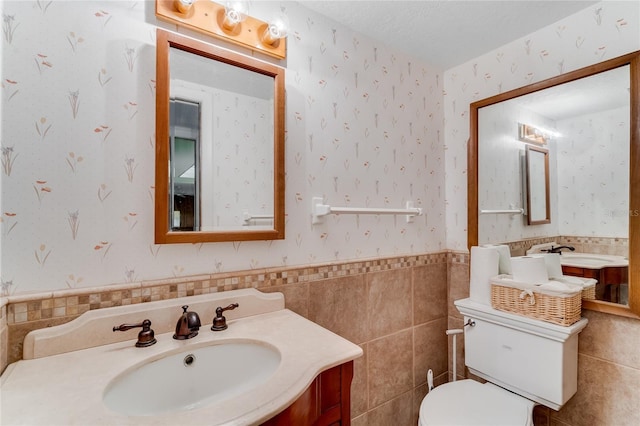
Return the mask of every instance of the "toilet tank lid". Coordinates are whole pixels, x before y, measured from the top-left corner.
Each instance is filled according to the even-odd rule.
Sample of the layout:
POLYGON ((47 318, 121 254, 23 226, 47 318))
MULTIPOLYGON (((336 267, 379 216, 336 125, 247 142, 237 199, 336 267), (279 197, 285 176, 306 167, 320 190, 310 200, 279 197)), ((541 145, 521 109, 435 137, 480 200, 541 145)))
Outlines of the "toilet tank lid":
POLYGON ((474 380, 466 379, 440 385, 430 392, 423 400, 420 409, 420 422, 421 426, 438 425, 507 425, 511 426, 516 425, 531 426, 534 402, 490 383, 482 384, 474 380))
POLYGON ((558 341, 563 342, 567 340, 572 336, 581 332, 588 323, 588 318, 582 318, 577 322, 569 326, 564 326, 555 324, 508 312, 498 310, 486 305, 468 299, 455 300, 454 303, 460 313, 466 317, 477 318, 523 331, 526 331, 558 341))

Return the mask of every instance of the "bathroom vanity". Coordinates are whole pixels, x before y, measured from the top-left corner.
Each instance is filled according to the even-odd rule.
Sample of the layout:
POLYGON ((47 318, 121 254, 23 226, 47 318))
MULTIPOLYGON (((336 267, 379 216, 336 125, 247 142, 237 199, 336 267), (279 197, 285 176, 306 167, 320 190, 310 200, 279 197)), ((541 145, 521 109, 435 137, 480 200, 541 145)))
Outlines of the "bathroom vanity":
POLYGON ((628 260, 622 256, 593 254, 589 253, 566 253, 560 257, 563 275, 567 275, 588 278, 592 278, 597 280, 596 289, 596 299, 610 302, 627 304, 622 299, 626 291, 625 288, 628 284, 628 260))
POLYGON ((201 424, 226 425, 350 424, 350 386, 353 375, 353 360, 363 354, 360 347, 284 308, 284 298, 280 293, 264 294, 252 288, 220 293, 91 311, 64 325, 34 331, 25 338, 24 360, 11 364, 2 376, 1 424, 14 425, 87 424, 152 425, 201 424), (185 340, 172 339, 175 323, 186 304, 202 318, 202 326, 195 337, 185 340), (112 327, 122 323, 136 323, 144 319, 151 321, 157 343, 146 347, 135 347, 137 330, 114 333, 112 327), (223 331, 210 331, 216 307, 238 302, 239 308, 225 313, 229 327, 223 331))

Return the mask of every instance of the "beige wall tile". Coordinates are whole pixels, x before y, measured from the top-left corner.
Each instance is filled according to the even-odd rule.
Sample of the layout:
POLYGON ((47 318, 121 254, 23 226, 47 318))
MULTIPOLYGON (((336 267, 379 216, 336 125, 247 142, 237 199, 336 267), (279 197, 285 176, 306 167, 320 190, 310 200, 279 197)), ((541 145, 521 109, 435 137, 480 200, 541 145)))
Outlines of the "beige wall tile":
POLYGON ((447 372, 448 368, 447 356, 448 357, 446 329, 447 329, 447 319, 445 317, 413 328, 414 336, 414 386, 418 386, 426 383, 427 371, 431 368, 435 377, 447 372))
POLYGON ((367 413, 365 413, 357 417, 351 419, 351 426, 368 426, 368 417, 367 413))
POLYGON ((552 419, 575 426, 586 425, 596 425, 635 426, 640 424, 640 370, 615 364, 585 355, 579 355, 578 366, 578 391, 559 412, 551 411, 550 415, 552 419))
POLYGON ((414 389, 414 399, 413 414, 413 418, 412 422, 415 426, 418 424, 420 408, 422 402, 425 397, 428 393, 428 387, 426 383, 420 386, 419 386, 414 389))
POLYGON ((469 265, 462 263, 449 264, 449 284, 448 307, 448 314, 462 319, 462 316, 455 307, 453 303, 455 300, 462 299, 469 297, 469 265))
MULTIPOLYGON (((635 319, 627 318, 591 311, 584 310, 582 315, 589 319, 588 326, 579 334, 579 353, 599 358, 636 369, 640 369, 640 322, 635 319)), ((640 399, 638 403, 640 408, 640 399)))
POLYGON ((413 333, 410 328, 401 332, 368 343, 368 372, 369 394, 369 405, 370 409, 386 402, 408 391, 413 389, 413 333))
POLYGON ((368 317, 369 335, 372 339, 387 335, 411 326, 413 317, 412 310, 413 305, 412 298, 411 269, 406 268, 367 274, 368 317))
POLYGON ((446 316, 447 312, 447 305, 442 301, 447 300, 447 263, 439 263, 415 267, 413 269, 413 305, 414 313, 413 324, 416 325, 425 323, 434 319, 446 316))
POLYGON ((535 426, 549 426, 549 422, 550 410, 549 408, 541 405, 535 405, 533 413, 533 420, 535 426))
POLYGON ((297 313, 302 316, 308 318, 309 312, 309 283, 297 283, 295 284, 291 284, 285 285, 259 288, 259 291, 266 293, 279 292, 283 293, 285 300, 285 308, 297 313))
MULTIPOLYGON (((550 418, 548 424, 550 426, 572 426, 555 418, 550 418)), ((535 426, 539 426, 538 425, 534 423, 535 426)), ((543 426, 547 425, 543 423, 543 426)))
POLYGON ((367 289, 364 275, 357 275, 313 282, 309 284, 309 319, 358 345, 368 340, 367 321, 367 289))
POLYGON ((364 413, 368 410, 368 382, 367 365, 368 345, 361 345, 363 352, 363 356, 354 360, 354 375, 351 386, 351 416, 356 417, 364 413))
POLYGON ((409 391, 392 400, 385 403, 368 412, 367 417, 367 426, 414 426, 413 419, 413 406, 414 400, 413 395, 413 391, 409 391))

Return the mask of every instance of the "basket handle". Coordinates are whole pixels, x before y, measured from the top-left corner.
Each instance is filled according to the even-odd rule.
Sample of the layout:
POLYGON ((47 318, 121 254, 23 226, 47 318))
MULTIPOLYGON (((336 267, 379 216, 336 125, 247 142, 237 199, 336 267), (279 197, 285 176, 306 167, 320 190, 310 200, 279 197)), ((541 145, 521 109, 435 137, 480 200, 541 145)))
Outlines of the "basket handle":
POLYGON ((525 299, 526 295, 530 296, 529 303, 531 305, 535 305, 535 297, 533 292, 529 289, 526 289, 522 291, 519 296, 520 299, 525 299))

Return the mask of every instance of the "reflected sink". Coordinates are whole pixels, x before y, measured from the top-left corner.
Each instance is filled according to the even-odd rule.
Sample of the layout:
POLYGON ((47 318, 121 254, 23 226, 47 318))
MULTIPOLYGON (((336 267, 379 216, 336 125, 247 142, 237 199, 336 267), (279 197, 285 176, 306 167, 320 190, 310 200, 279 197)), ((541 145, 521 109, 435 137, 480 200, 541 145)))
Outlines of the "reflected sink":
POLYGON ((267 381, 280 365, 281 357, 278 349, 259 342, 247 341, 224 343, 181 351, 150 362, 139 365, 121 374, 109 383, 103 395, 104 404, 114 411, 127 415, 149 416, 168 412, 192 409, 241 394, 267 381))
POLYGON ((622 256, 597 254, 585 253, 563 253, 560 257, 561 265, 588 268, 598 269, 606 267, 621 267, 628 266, 628 260, 622 256))

